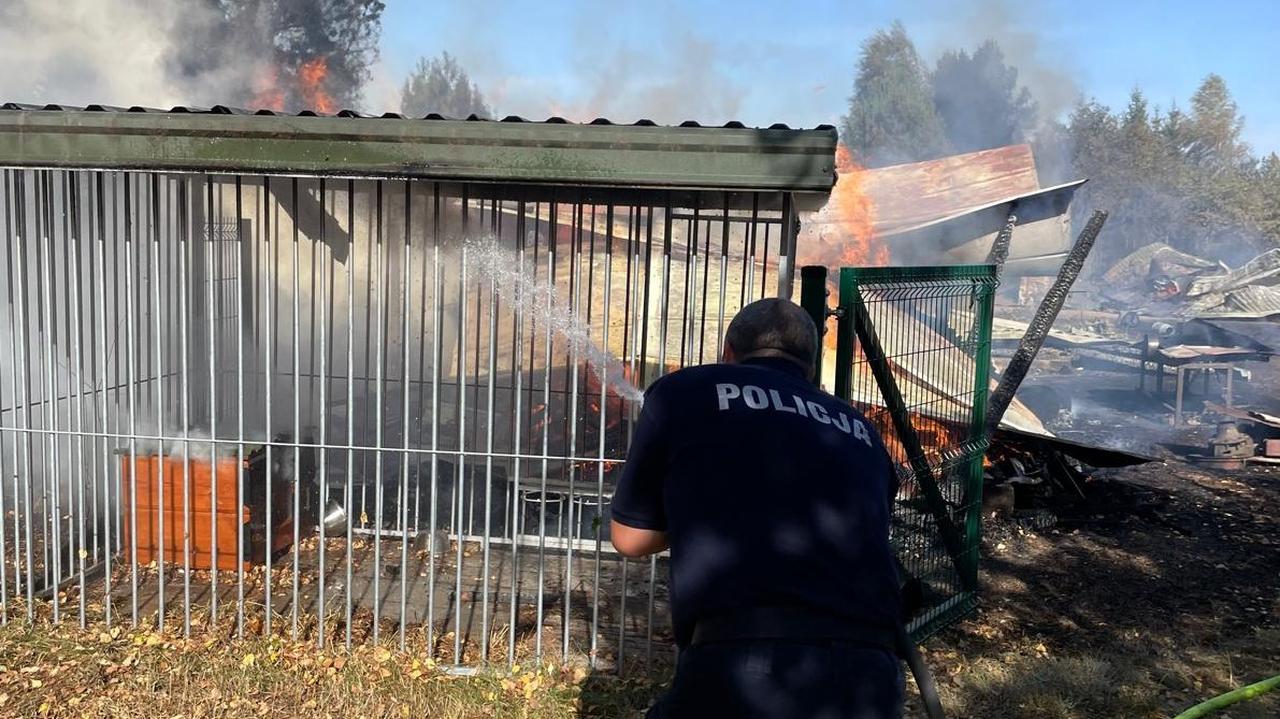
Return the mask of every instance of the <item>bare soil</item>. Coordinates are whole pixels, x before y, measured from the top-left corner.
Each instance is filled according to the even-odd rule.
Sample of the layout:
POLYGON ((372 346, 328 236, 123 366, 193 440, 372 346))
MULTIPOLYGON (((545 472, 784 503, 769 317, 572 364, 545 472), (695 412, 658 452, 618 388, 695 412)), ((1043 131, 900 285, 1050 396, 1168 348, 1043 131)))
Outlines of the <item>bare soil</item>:
MULTIPOLYGON (((1213 695, 1280 673, 1280 470, 1265 467, 1227 473, 1176 462, 1160 462, 1100 474, 1087 484, 1088 500, 1050 508, 1059 521, 1048 530, 1030 530, 1013 518, 988 518, 984 540, 982 603, 976 615, 926 642, 926 656, 940 683, 950 717, 1168 717, 1213 695)), ((1272 695, 1235 707, 1217 716, 1241 719, 1280 716, 1280 696, 1272 695)))

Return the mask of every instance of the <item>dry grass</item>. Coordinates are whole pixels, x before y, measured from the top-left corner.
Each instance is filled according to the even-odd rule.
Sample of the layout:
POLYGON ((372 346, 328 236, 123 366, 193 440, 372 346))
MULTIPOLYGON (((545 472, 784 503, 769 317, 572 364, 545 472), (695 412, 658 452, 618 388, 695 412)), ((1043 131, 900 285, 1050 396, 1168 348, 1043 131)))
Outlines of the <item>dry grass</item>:
POLYGON ((984 717, 1006 717, 1010 719, 1083 719, 1087 717, 1125 717, 1134 719, 1161 716, 1154 696, 1141 694, 1136 688, 1146 683, 1130 671, 1118 668, 1109 661, 1093 657, 1012 657, 1002 661, 983 659, 970 666, 958 683, 945 693, 948 707, 959 716, 984 717))
POLYGON ((518 717, 536 719, 613 712, 627 713, 625 694, 621 706, 607 692, 593 699, 590 712, 581 712, 585 669, 550 665, 466 676, 446 673, 429 661, 382 646, 363 646, 350 650, 319 651, 312 644, 293 644, 278 638, 227 640, 220 638, 181 638, 146 630, 85 631, 65 625, 58 627, 13 623, 0 629, 0 715, 30 717, 327 717, 518 717))

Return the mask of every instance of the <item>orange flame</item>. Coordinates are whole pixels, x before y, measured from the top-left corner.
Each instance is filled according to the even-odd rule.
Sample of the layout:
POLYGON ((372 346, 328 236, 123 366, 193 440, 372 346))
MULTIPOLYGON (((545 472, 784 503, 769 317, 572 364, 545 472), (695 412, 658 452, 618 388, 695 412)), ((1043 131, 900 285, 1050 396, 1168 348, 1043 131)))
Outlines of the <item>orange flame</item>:
POLYGON ((318 112, 327 113, 333 113, 337 109, 335 100, 322 87, 328 73, 327 62, 323 57, 317 57, 303 64, 300 68, 298 74, 300 85, 300 94, 305 104, 318 112))
MULTIPOLYGON (((303 106, 321 113, 334 113, 337 109, 337 102, 323 87, 328 74, 327 61, 322 57, 317 57, 302 64, 296 74, 296 85, 294 92, 303 106)), ((284 111, 288 89, 281 81, 279 67, 272 65, 262 67, 254 82, 254 93, 250 101, 253 107, 280 112, 284 111)))
POLYGON ((842 144, 837 146, 836 159, 837 182, 831 196, 841 234, 839 261, 842 266, 867 265, 882 266, 889 264, 889 253, 886 244, 877 241, 874 224, 875 220, 875 206, 865 187, 867 171, 857 163, 848 149, 842 144))
MULTIPOLYGON (((890 258, 888 248, 877 236, 875 227, 876 215, 875 203, 867 188, 868 171, 857 163, 849 149, 842 144, 837 146, 835 161, 837 181, 826 207, 815 216, 804 230, 798 244, 799 264, 824 265, 832 269, 843 266, 881 266, 889 264, 890 258)), ((834 351, 835 333, 828 332, 824 336, 824 347, 834 351)), ((838 292, 836 287, 838 273, 832 272, 830 276, 830 289, 833 296, 838 292)))
POLYGON ((279 69, 273 65, 263 67, 258 73, 254 83, 254 94, 249 102, 252 108, 268 109, 279 113, 284 110, 285 97, 284 92, 279 83, 279 69))

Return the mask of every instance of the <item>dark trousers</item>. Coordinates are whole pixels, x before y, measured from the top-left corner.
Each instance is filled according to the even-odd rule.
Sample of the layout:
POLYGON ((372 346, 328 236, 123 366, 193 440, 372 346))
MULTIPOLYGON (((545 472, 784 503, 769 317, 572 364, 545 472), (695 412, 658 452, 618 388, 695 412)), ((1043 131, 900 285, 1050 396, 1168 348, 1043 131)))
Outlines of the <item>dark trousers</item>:
POLYGON ((809 642, 797 640, 751 640, 717 642, 695 645, 680 653, 672 686, 647 713, 649 719, 728 717, 747 719, 899 719, 902 714, 903 673, 899 660, 887 651, 850 644, 809 642))

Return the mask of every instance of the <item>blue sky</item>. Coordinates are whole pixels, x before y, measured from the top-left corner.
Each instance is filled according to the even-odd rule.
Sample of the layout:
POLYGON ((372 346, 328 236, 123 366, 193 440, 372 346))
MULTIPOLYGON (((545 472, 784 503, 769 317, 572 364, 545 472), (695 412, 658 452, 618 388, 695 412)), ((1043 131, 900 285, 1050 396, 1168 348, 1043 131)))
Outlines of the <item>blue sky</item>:
POLYGON ((627 122, 643 117, 667 123, 690 119, 716 124, 734 118, 751 125, 834 123, 845 109, 861 41, 895 19, 902 20, 927 63, 949 48, 972 48, 989 36, 998 40, 1045 108, 1065 113, 1080 95, 1121 107, 1134 85, 1141 87, 1154 105, 1187 105, 1190 94, 1209 71, 1223 75, 1246 119, 1245 138, 1260 152, 1280 151, 1280 86, 1275 65, 1280 44, 1280 0, 1244 0, 1223 2, 1066 0, 951 2, 924 0, 910 2, 810 0, 801 4, 757 1, 620 2, 532 1, 477 2, 386 0, 380 77, 367 98, 370 104, 392 104, 393 89, 420 56, 447 50, 459 58, 499 112, 541 119, 554 113, 579 120, 600 116, 627 122))

